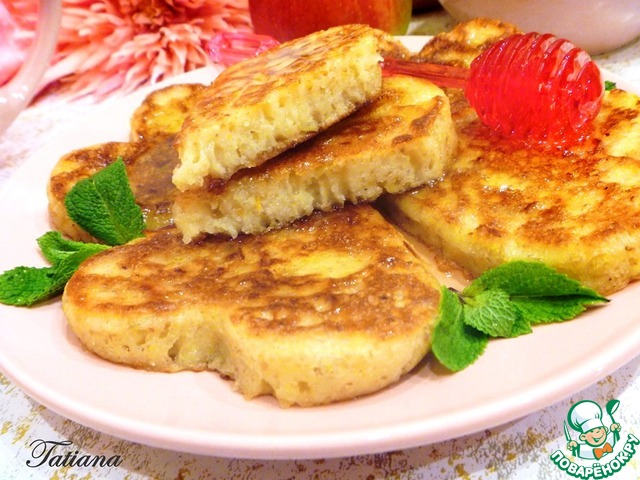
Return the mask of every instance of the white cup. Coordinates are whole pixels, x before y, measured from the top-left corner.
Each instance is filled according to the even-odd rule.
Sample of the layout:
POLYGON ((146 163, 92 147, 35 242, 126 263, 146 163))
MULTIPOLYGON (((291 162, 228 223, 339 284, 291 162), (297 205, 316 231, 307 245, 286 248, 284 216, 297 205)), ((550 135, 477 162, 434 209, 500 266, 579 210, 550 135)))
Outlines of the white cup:
POLYGON ((0 134, 4 132, 22 110, 26 107, 37 92, 38 87, 45 73, 56 46, 61 14, 61 0, 39 0, 38 24, 36 36, 23 64, 16 74, 4 85, 0 87, 0 134))
POLYGON ((515 25, 524 32, 535 31, 541 33, 550 33, 568 40, 587 51, 592 55, 601 54, 619 48, 640 36, 640 0, 439 0, 444 9, 457 21, 466 21, 472 18, 485 17, 506 21, 515 25))

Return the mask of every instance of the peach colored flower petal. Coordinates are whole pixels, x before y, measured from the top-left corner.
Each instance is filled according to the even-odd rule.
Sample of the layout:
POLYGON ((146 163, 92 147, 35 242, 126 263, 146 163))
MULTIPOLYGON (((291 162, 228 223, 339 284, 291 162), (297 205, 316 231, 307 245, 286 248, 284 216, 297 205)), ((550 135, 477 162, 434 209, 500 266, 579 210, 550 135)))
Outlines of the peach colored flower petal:
MULTIPOLYGON (((119 95, 132 91, 140 86, 153 83, 212 63, 204 46, 218 32, 251 32, 251 24, 246 0, 64 0, 60 32, 55 55, 43 83, 44 91, 39 98, 74 99, 90 95, 98 100, 107 95, 119 95)), ((19 17, 20 25, 27 26, 27 37, 32 38, 37 9, 37 0, 11 0, 11 13, 19 17)))

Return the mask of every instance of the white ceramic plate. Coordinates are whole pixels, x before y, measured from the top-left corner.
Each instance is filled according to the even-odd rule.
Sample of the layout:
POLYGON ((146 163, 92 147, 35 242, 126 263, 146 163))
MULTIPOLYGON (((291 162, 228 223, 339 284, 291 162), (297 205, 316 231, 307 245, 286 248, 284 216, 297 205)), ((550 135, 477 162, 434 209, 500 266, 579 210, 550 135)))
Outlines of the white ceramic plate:
MULTIPOLYGON (((281 409, 270 397, 247 401, 230 389, 230 384, 213 373, 152 373, 115 365, 86 353, 67 327, 58 300, 33 308, 0 307, 0 369, 30 396, 57 413, 98 430, 136 442, 193 453, 244 458, 293 459, 344 456, 406 448, 449 439, 513 420, 545 407, 593 383, 630 361, 640 350, 640 284, 636 284, 613 296, 607 307, 595 309, 572 322, 536 327, 533 334, 514 339, 491 341, 487 351, 476 364, 457 374, 446 374, 429 358, 398 384, 365 398, 319 408, 281 409)), ((143 90, 117 104, 101 110, 34 156, 16 173, 0 196, 3 231, 0 237, 0 272, 18 265, 44 265, 34 240, 49 229, 45 188, 49 172, 59 157, 73 148, 110 140, 127 140, 129 116, 147 92, 143 90)), ((173 81, 209 81, 215 72, 203 69, 173 81)), ((425 39, 410 39, 422 43, 425 39)))

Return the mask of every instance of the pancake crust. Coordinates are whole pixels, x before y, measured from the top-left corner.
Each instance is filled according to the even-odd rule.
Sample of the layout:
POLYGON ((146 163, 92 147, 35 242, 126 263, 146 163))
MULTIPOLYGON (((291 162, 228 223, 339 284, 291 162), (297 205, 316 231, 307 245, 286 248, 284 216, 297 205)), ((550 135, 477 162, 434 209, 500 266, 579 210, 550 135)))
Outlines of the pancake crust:
POLYGON ((413 368, 427 352, 439 301, 439 287, 426 266, 407 245, 403 237, 368 204, 310 216, 289 227, 262 235, 243 235, 233 240, 218 235, 185 245, 176 229, 163 230, 124 246, 112 248, 85 261, 67 284, 63 297, 63 309, 73 331, 89 350, 108 360, 150 370, 172 372, 180 370, 214 370, 234 380, 236 388, 248 398, 266 394, 274 395, 283 406, 296 405, 309 406, 349 399, 384 388, 413 368))
POLYGON ((258 233, 283 226, 316 210, 327 211, 345 204, 372 201, 385 192, 398 193, 417 187, 442 175, 455 152, 456 138, 447 97, 440 89, 427 80, 402 76, 384 78, 382 93, 376 100, 322 133, 258 167, 242 170, 225 182, 209 182, 206 186, 178 194, 174 207, 174 220, 187 242, 204 233, 225 234, 233 237, 241 233, 258 233))
POLYGON ((469 67, 473 59, 481 53, 492 44, 520 32, 517 28, 510 24, 493 19, 485 18, 478 18, 465 22, 459 23, 451 31, 434 36, 417 54, 413 55, 412 60, 464 67, 469 67))
POLYGON ((382 73, 379 63, 382 58, 378 53, 378 36, 372 28, 362 25, 346 25, 318 32, 279 45, 261 54, 238 63, 224 70, 202 94, 198 102, 187 118, 175 142, 181 162, 174 174, 174 182, 181 191, 203 186, 208 178, 225 180, 242 168, 254 167, 299 143, 343 118, 380 94, 382 73))
POLYGON ((193 108, 205 86, 201 84, 177 84, 156 90, 149 94, 133 114, 130 122, 131 126, 130 140, 136 142, 141 140, 152 142, 165 136, 178 134, 189 111, 193 108))
MULTIPOLYGON (((524 150, 506 139, 495 137, 481 124, 459 90, 450 89, 449 94, 460 143, 460 152, 443 180, 408 194, 384 198, 391 219, 449 260, 466 270, 472 277, 507 261, 519 259, 541 260, 605 295, 615 292, 640 276, 640 170, 638 142, 640 135, 640 102, 635 95, 618 90, 607 93, 591 134, 583 143, 564 152, 524 150)), ((492 26, 488 35, 472 23, 459 28, 470 29, 466 36, 484 38, 487 42, 504 36, 492 26)), ((451 52, 466 52, 462 57, 467 64, 468 47, 463 44, 451 52)), ((479 53, 484 48, 483 44, 474 46, 479 53)))

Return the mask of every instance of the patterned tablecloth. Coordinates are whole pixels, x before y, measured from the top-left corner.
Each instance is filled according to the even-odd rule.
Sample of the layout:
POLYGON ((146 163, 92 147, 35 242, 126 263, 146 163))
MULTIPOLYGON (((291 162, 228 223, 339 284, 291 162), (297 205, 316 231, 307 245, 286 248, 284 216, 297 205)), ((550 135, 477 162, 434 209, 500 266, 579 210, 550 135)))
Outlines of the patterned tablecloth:
MULTIPOLYGON (((234 478, 267 480, 292 478, 311 479, 343 478, 348 479, 397 478, 402 479, 528 479, 532 478, 567 479, 572 467, 565 462, 565 472, 551 461, 550 456, 555 450, 567 448, 562 425, 571 406, 582 400, 589 399, 603 405, 611 398, 619 399, 621 407, 616 417, 627 433, 640 434, 640 358, 636 358, 611 375, 557 403, 519 420, 475 434, 449 441, 390 453, 322 460, 272 461, 213 458, 163 450, 129 442, 103 434, 59 416, 30 399, 6 378, 0 374, 0 478, 5 479, 167 479, 234 478), (98 468, 41 466, 33 468, 32 443, 39 439, 58 441, 70 440, 81 455, 99 453, 108 457, 118 455, 122 461, 119 466, 98 468)), ((17 167, 35 151, 95 106, 82 102, 63 106, 53 104, 33 107, 25 111, 0 139, 0 192, 17 167)), ((640 85, 640 40, 620 50, 597 58, 602 66, 640 85)), ((617 460, 626 464, 616 470, 615 465, 594 469, 591 478, 605 478, 611 468, 615 479, 640 478, 640 457, 617 460)), ((433 24, 413 23, 412 32, 418 34, 433 34, 433 24)))

